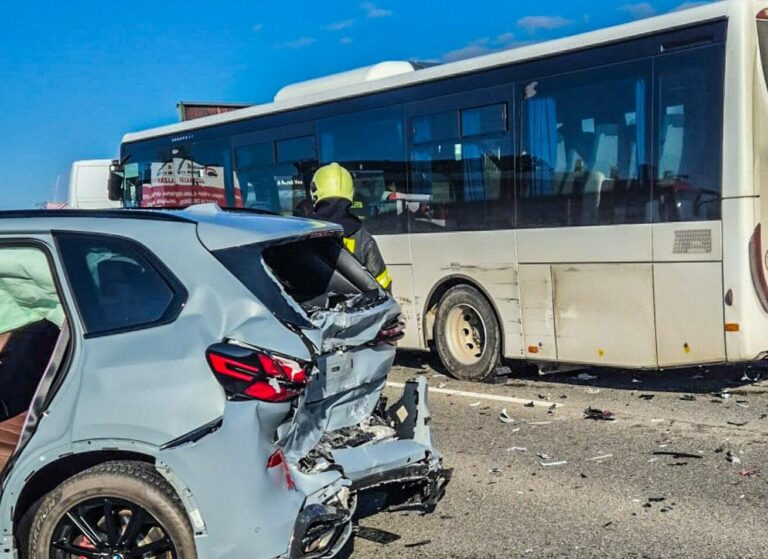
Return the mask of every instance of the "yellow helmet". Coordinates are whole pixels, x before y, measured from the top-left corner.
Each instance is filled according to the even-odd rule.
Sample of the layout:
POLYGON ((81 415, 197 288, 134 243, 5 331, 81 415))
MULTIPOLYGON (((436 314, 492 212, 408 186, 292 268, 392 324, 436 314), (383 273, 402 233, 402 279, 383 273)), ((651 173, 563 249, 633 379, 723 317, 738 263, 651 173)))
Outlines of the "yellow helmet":
POLYGON ((311 189, 312 198, 315 203, 327 198, 343 198, 352 202, 354 197, 354 187, 352 175, 349 171, 337 163, 333 162, 320 168, 316 171, 312 180, 311 189))

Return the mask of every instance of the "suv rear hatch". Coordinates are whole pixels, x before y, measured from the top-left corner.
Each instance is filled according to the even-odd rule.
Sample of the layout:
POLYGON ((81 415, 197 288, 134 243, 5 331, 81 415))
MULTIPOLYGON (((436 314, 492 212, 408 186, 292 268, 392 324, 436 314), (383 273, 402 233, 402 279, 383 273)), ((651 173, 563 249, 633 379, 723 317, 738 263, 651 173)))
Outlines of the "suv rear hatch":
MULTIPOLYGON (((301 369, 306 382, 295 399, 291 414, 278 430, 277 446, 286 464, 304 475, 339 469, 352 483, 354 490, 362 490, 392 483, 409 491, 399 493, 416 504, 430 506, 440 497, 447 476, 438 453, 433 449, 427 404, 427 387, 424 379, 407 383, 402 397, 389 408, 382 395, 395 354, 395 345, 402 333, 398 305, 342 245, 340 229, 324 226, 304 233, 212 250, 215 257, 270 309, 276 317, 302 339, 312 357, 311 362, 290 365, 301 369)), ((217 346, 217 352, 261 350, 248 345, 256 341, 232 338, 217 346)), ((295 363, 289 356, 281 356, 276 361, 295 363)))

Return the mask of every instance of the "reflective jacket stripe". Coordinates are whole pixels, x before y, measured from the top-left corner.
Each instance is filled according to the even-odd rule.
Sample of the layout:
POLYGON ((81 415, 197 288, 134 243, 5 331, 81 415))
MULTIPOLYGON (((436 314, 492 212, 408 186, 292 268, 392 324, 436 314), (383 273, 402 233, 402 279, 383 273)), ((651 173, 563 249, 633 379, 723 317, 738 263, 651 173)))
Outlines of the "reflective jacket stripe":
POLYGON ((354 255, 355 253, 356 244, 356 240, 354 238, 348 237, 344 237, 343 240, 344 244, 348 251, 354 255))
POLYGON ((388 289, 392 282, 392 278, 390 272, 386 269, 374 279, 385 289, 388 289))

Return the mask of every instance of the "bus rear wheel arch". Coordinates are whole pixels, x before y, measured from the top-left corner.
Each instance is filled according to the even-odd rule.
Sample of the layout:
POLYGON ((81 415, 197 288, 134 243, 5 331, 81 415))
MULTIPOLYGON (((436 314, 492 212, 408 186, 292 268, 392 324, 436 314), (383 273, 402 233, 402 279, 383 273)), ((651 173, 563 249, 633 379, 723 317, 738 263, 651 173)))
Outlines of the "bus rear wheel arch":
POLYGON ((481 382, 486 381, 494 375, 500 360, 502 335, 498 319, 490 302, 478 289, 466 284, 458 284, 447 289, 439 299, 436 305, 433 332, 434 345, 441 363, 453 377, 462 380, 481 382))

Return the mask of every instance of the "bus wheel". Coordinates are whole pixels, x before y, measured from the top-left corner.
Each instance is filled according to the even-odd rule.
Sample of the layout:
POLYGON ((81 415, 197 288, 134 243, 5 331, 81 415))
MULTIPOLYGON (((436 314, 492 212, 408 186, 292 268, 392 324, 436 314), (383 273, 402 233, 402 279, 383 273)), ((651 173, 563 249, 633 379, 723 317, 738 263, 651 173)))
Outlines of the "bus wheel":
POLYGON ((466 285, 459 285, 449 289, 443 296, 438 304, 434 330, 435 345, 441 362, 452 376, 460 380, 483 382, 493 375, 500 360, 501 346, 501 330, 492 308, 486 299, 478 290, 466 285))

